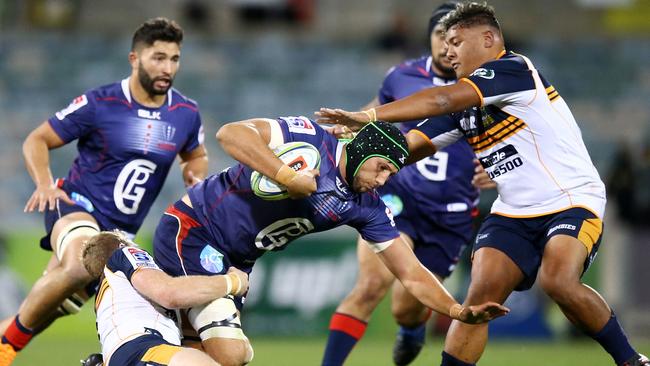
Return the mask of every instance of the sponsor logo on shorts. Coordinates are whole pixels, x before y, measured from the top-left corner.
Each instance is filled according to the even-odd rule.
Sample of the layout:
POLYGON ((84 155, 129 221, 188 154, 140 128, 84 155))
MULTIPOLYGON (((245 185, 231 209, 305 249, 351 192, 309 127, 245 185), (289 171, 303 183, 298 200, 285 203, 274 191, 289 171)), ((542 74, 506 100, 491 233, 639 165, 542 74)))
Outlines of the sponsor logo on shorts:
POLYGON ((224 255, 210 245, 206 245, 203 249, 200 254, 200 260, 201 266, 209 272, 214 273, 221 273, 224 267, 223 262, 224 255))
POLYGON ((476 238, 476 242, 480 241, 478 240, 483 240, 487 238, 488 238, 489 234, 490 233, 482 233, 484 234, 479 233, 476 238))
POLYGON ((575 225, 567 224, 561 224, 555 226, 548 231, 547 236, 551 235, 554 232, 561 229, 566 230, 570 230, 574 231, 576 230, 576 226, 575 225))

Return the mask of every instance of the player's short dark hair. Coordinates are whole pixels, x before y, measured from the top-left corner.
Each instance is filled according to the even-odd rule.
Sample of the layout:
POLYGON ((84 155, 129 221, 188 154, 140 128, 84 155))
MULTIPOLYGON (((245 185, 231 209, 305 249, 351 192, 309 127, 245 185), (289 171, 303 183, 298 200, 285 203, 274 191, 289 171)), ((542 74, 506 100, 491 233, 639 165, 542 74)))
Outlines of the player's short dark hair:
POLYGON ((107 231, 96 234, 86 241, 82 250, 82 262, 85 268, 93 278, 99 278, 103 272, 103 269, 113 252, 121 246, 125 246, 132 245, 130 241, 121 234, 117 232, 111 232, 107 231))
POLYGON ((440 21, 446 31, 454 26, 465 27, 470 27, 478 25, 488 25, 500 30, 501 30, 498 20, 496 18, 494 8, 485 2, 481 3, 473 2, 458 3, 455 9, 442 18, 440 21))
POLYGON ((158 18, 149 19, 136 30, 133 36, 131 50, 133 51, 141 45, 151 46, 156 41, 172 42, 181 45, 183 38, 183 30, 175 21, 162 17, 156 17, 158 18))

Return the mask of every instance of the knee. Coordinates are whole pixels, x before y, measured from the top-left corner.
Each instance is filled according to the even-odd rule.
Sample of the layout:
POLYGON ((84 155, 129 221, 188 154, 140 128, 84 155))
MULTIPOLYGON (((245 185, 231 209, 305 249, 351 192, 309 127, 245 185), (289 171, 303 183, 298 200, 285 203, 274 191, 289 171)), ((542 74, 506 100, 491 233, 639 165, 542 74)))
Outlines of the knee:
POLYGON ((575 285, 580 283, 576 279, 566 276, 556 275, 558 274, 552 275, 542 272, 538 278, 539 284, 545 293, 555 301, 560 303, 564 302, 564 299, 571 297, 575 292, 575 285))
POLYGON ((87 271, 83 266, 82 261, 68 260, 61 263, 61 267, 62 273, 66 281, 70 287, 76 290, 81 290, 94 279, 87 271))
POLYGON ((429 311, 423 307, 411 308, 396 306, 392 306, 392 314, 394 319, 398 324, 402 326, 411 327, 419 325, 428 319, 429 311))
POLYGON ((350 294, 350 298, 358 306, 370 307, 374 308, 385 296, 390 286, 390 282, 387 282, 380 278, 372 277, 358 281, 350 294))

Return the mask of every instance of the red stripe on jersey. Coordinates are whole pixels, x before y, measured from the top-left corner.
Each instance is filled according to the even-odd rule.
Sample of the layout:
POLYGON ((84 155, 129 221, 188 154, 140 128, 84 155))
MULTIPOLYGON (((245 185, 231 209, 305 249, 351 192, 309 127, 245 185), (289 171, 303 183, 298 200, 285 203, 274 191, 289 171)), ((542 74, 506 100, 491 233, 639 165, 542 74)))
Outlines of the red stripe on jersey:
POLYGON ((190 109, 195 112, 198 110, 196 107, 190 104, 186 103, 180 103, 172 105, 168 109, 168 111, 172 111, 180 107, 185 107, 190 109))
POLYGON ((120 102, 126 105, 130 108, 132 107, 131 103, 124 99, 122 99, 115 97, 102 97, 104 98, 97 97, 96 100, 99 101, 115 101, 120 102))
POLYGON ((331 330, 340 331, 345 333, 349 335, 358 340, 363 336, 367 327, 367 323, 345 314, 339 313, 335 313, 332 317, 329 328, 331 330))
POLYGON ((170 205, 165 212, 175 217, 180 221, 179 225, 180 225, 176 240, 177 251, 182 262, 182 243, 189 233, 190 229, 201 226, 202 225, 185 213, 176 208, 174 205, 170 205))

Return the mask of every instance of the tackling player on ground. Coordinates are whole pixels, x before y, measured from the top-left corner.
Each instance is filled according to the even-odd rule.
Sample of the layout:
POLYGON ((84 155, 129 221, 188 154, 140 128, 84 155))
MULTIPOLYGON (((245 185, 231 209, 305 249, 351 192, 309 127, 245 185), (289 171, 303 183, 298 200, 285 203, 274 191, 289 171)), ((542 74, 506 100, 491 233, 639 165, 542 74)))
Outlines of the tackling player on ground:
MULTIPOLYGON (((402 239, 413 248, 417 259, 441 281, 450 275, 457 264, 460 254, 470 241, 472 233, 472 212, 478 200, 478 190, 471 185, 474 172, 474 153, 466 141, 461 140, 405 168, 378 190, 384 202, 391 210, 402 239)), ((357 249, 359 272, 355 286, 338 307, 331 320, 328 340, 321 365, 341 365, 363 335, 372 313, 392 285, 392 314, 400 327, 393 350, 393 362, 397 365, 406 365, 412 362, 424 345, 426 322, 431 314, 430 310, 409 293, 359 237, 357 249)), ((455 3, 445 3, 434 10, 429 21, 430 54, 414 60, 409 60, 392 68, 384 79, 378 97, 366 109, 394 101, 426 88, 448 85, 455 82, 455 74, 446 56, 446 47, 442 25, 437 22, 455 7, 455 3)), ((429 139, 417 127, 420 121, 413 121, 399 125, 407 138, 410 150, 434 151, 429 139)))
MULTIPOLYGON (((465 136, 492 179, 496 181, 499 195, 477 235, 473 255, 472 278, 465 304, 493 301, 503 303, 513 290, 527 290, 538 277, 542 289, 557 303, 570 321, 597 341, 612 357, 617 365, 634 366, 650 364, 649 360, 633 349, 610 307, 596 291, 580 282, 580 278, 594 258, 600 243, 605 203, 605 188, 589 156, 576 121, 559 92, 539 72, 527 57, 506 51, 500 27, 492 8, 484 4, 464 3, 443 18, 449 58, 459 80, 458 84, 424 90, 404 99, 366 111, 354 113, 324 108, 320 112, 323 122, 345 124, 354 127, 373 120, 398 121, 456 113, 455 121, 426 123, 420 129, 428 131, 434 145, 439 149, 465 136)), ((454 321, 447 335, 441 365, 475 365, 487 344, 487 325, 467 325, 454 321)))
POLYGON ((132 69, 130 77, 118 82, 91 90, 78 97, 67 107, 32 131, 24 142, 23 151, 27 168, 37 188, 25 206, 25 212, 45 212, 46 235, 41 242, 42 247, 53 252, 47 271, 34 285, 15 317, 3 321, 0 330, 3 335, 0 347, 0 366, 9 365, 18 351, 25 347, 35 333, 42 331, 58 316, 77 312, 94 290, 93 279, 79 260, 83 241, 100 231, 118 229, 134 236, 154 201, 176 157, 180 157, 184 182, 190 186, 207 174, 207 157, 203 142, 203 133, 197 104, 171 87, 179 65, 182 30, 176 23, 163 18, 155 18, 141 25, 134 34, 129 59, 132 69), (79 153, 66 178, 54 180, 49 167, 49 151, 77 139, 79 153))
MULTIPOLYGON (((305 117, 289 117, 276 119, 254 119, 228 124, 219 130, 217 137, 226 152, 240 162, 219 174, 211 176, 188 190, 187 194, 166 211, 156 230, 154 240, 154 257, 161 268, 172 276, 221 274, 231 265, 249 274, 257 258, 270 251, 284 250, 290 242, 309 233, 322 231, 348 224, 357 229, 370 248, 375 251, 389 269, 419 301, 436 311, 467 322, 482 322, 504 314, 508 310, 491 303, 469 308, 457 304, 435 277, 421 265, 410 249, 400 238, 390 213, 375 191, 404 165, 408 156, 406 140, 398 129, 385 123, 374 123, 367 126, 348 144, 341 142, 305 117), (272 149, 294 141, 306 142, 318 149, 321 159, 319 170, 296 172, 276 156, 272 149), (266 200, 256 196, 251 185, 251 176, 254 170, 286 186, 291 199, 266 200)), ((251 360, 252 350, 242 330, 237 310, 243 306, 241 297, 233 301, 216 303, 190 309, 187 314, 193 329, 197 331, 204 348, 211 356, 224 365, 241 365, 251 360)))
POLYGON ((176 309, 202 305, 227 296, 245 294, 248 286, 248 275, 232 267, 225 275, 172 277, 161 271, 147 252, 139 248, 122 235, 115 232, 102 232, 92 237, 83 247, 82 261, 85 268, 94 278, 102 278, 95 304, 97 327, 105 366, 143 366, 152 364, 174 366, 194 365, 201 366, 219 365, 207 355, 199 350, 180 347, 181 342, 176 309))

